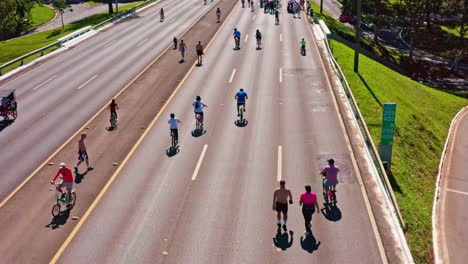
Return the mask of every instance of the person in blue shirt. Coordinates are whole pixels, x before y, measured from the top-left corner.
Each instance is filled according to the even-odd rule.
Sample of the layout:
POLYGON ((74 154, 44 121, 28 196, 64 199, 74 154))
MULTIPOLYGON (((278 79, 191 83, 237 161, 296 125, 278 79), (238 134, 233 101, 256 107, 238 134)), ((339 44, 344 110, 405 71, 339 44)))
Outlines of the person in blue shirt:
POLYGON ((240 111, 239 113, 240 106, 244 105, 244 112, 246 111, 246 107, 245 104, 248 97, 247 93, 241 88, 239 91, 239 92, 236 93, 235 98, 237 101, 237 108, 238 116, 240 116, 240 111))
POLYGON ((235 28, 233 34, 235 41, 236 49, 240 49, 240 44, 241 32, 235 28))

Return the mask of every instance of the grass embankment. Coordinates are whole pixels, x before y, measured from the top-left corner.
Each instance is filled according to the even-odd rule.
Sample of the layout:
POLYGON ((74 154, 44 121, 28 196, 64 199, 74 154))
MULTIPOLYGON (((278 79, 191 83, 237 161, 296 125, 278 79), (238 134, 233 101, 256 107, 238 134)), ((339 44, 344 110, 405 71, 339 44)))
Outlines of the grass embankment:
POLYGON ((43 5, 35 4, 33 8, 31 10, 31 15, 32 19, 31 28, 36 28, 48 22, 52 19, 53 19, 55 15, 55 11, 47 6, 43 5))
MULTIPOLYGON (((74 32, 75 31, 87 26, 92 26, 100 23, 112 17, 113 15, 106 13, 100 13, 66 25, 63 30, 62 27, 38 33, 6 41, 0 43, 0 65, 22 56, 35 50, 39 49, 55 42, 61 37, 65 36, 74 32)), ((123 12, 143 2, 141 1, 120 7, 118 12, 123 12)), ((2 70, 2 74, 19 66, 19 63, 2 70)), ((37 56, 33 56, 24 61, 27 62, 35 59, 41 55, 39 53, 37 56)), ((48 52, 54 51, 52 49, 47 51, 48 52)))
POLYGON ((331 46, 335 57, 342 68, 345 74, 368 126, 374 142, 378 144, 380 140, 382 111, 384 103, 397 103, 396 127, 393 153, 391 182, 404 219, 408 226, 406 236, 413 256, 416 263, 432 263, 432 252, 431 213, 436 178, 440 157, 451 121, 457 112, 463 107, 468 104, 468 100, 423 85, 395 72, 388 68, 364 56, 360 60, 360 73, 356 74, 353 70, 353 50, 342 44, 331 40, 331 46))

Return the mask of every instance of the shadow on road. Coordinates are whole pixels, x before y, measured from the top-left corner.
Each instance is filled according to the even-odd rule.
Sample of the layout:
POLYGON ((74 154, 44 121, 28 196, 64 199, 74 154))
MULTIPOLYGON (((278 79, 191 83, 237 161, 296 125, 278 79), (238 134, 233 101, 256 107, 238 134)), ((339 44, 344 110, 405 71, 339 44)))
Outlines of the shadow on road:
POLYGON ((179 146, 177 145, 176 147, 172 147, 172 145, 170 148, 166 150, 166 153, 168 157, 172 157, 179 153, 180 149, 179 151, 179 146))
POLYGON ((342 219, 342 214, 339 208, 335 205, 336 206, 326 206, 321 209, 321 211, 325 218, 330 221, 336 222, 342 219))
POLYGON ((206 130, 196 129, 194 130, 193 130, 191 134, 192 134, 193 137, 199 137, 206 133, 207 132, 206 130))
POLYGON ((59 228, 66 223, 70 215, 70 210, 66 210, 61 212, 60 213, 57 217, 52 218, 51 222, 47 225, 44 227, 47 227, 53 230, 59 228))
POLYGON ((15 121, 13 120, 3 120, 1 121, 0 122, 0 132, 2 131, 9 126, 15 121))
POLYGON ((275 237, 274 236, 273 240, 275 247, 282 249, 284 251, 291 247, 293 243, 293 236, 294 232, 290 230, 289 233, 287 232, 282 233, 281 229, 278 229, 278 230, 275 237), (290 235, 290 240, 289 238, 290 235))
POLYGON ((237 120, 234 122, 236 126, 241 127, 246 127, 248 125, 248 121, 245 119, 244 118, 242 122, 241 122, 238 120, 237 120))
POLYGON ((312 253, 318 249, 320 245, 320 240, 317 244, 317 241, 315 237, 314 238, 313 233, 309 233, 311 234, 305 236, 301 236, 301 245, 302 249, 310 253, 312 253))
POLYGON ((75 175, 75 182, 76 184, 80 184, 84 178, 84 177, 88 172, 88 170, 83 173, 76 172, 75 175))

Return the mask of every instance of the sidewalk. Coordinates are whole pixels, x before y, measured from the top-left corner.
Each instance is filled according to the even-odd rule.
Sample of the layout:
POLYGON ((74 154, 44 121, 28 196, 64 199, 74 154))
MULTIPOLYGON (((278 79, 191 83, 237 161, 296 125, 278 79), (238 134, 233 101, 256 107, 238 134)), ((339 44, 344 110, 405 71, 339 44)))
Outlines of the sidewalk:
POLYGON ((466 225, 466 219, 468 219, 468 175, 467 171, 468 165, 468 127, 468 105, 457 117, 453 124, 448 136, 448 142, 445 157, 442 157, 442 168, 440 172, 440 188, 433 213, 433 227, 435 263, 465 263, 468 256, 468 251, 466 251, 466 245, 468 242, 468 229, 466 225))

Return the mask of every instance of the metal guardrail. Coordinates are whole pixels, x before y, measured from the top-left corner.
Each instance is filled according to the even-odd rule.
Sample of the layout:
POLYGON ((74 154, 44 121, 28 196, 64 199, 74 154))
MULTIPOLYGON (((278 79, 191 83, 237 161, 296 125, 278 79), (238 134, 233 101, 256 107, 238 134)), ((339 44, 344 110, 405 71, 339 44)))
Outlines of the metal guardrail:
MULTIPOLYGON (((388 195, 398 217, 400 225, 405 232, 406 226, 403 219, 387 174, 371 135, 365 122, 364 118, 361 113, 355 98, 344 74, 341 68, 333 56, 331 49, 329 45, 329 36, 327 34, 324 42, 326 46, 328 55, 330 59, 333 63, 335 72, 345 90, 346 95, 356 118, 356 120, 363 136, 368 149, 372 159, 374 163, 380 178, 388 195)), ((322 26, 323 23, 318 23, 322 26)))
POLYGON ((36 50, 17 58, 2 65, 0 65, 0 77, 2 74, 2 70, 18 63, 19 63, 19 67, 20 66, 24 65, 25 60, 29 58, 38 54, 42 57, 46 51, 51 49, 55 47, 60 47, 66 42, 92 30, 93 29, 97 29, 105 25, 113 22, 117 20, 121 19, 134 13, 139 9, 151 4, 161 0, 148 0, 140 4, 125 11, 119 13, 115 16, 100 23, 94 26, 88 26, 59 39, 55 42, 46 46, 36 50))

